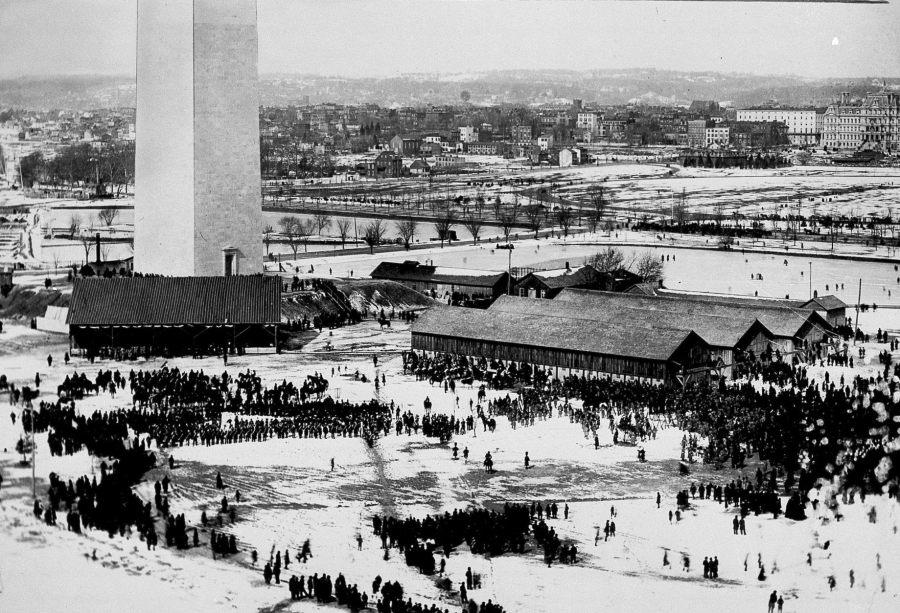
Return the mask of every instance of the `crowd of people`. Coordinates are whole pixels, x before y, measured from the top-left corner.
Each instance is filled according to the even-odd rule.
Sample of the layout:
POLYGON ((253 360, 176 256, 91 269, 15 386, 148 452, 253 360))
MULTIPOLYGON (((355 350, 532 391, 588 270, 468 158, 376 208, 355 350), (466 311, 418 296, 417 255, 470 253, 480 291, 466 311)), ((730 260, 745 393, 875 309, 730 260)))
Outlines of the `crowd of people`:
POLYGON ((427 574, 434 573, 434 559, 430 550, 427 554, 418 548, 427 543, 434 543, 434 550, 442 551, 445 557, 450 555, 451 551, 465 542, 473 553, 496 556, 509 551, 524 553, 526 540, 530 527, 529 509, 526 505, 506 503, 500 511, 481 509, 456 510, 439 515, 429 515, 422 519, 411 517, 400 519, 390 516, 373 516, 373 530, 381 539, 383 548, 396 547, 403 552, 410 550, 415 552, 409 561, 427 574))
MULTIPOLYGON (((254 371, 218 375, 168 368, 126 373, 102 369, 92 378, 75 371, 57 387, 57 400, 22 410, 24 431, 45 432, 52 455, 70 455, 82 450, 111 460, 102 464, 100 479, 83 477, 66 483, 51 473, 46 506, 36 499, 33 513, 51 525, 64 508, 67 528, 78 533, 82 526, 123 534, 135 526, 149 548, 157 546, 157 522, 150 503, 141 500, 131 486, 157 462, 150 449, 256 441, 287 437, 310 438, 363 437, 370 441, 380 436, 420 433, 444 442, 473 431, 480 419, 483 429, 494 431, 497 416, 507 416, 511 427, 532 426, 555 415, 567 416, 598 444, 598 430, 606 424, 615 443, 653 440, 661 427, 675 426, 685 431, 681 458, 740 467, 752 455, 773 466, 769 471, 722 484, 693 484, 676 497, 681 508, 697 497, 740 508, 733 525, 734 534, 746 534, 745 517, 751 513, 782 514, 779 479, 791 497, 783 514, 794 519, 805 518, 803 495, 817 478, 839 476, 846 491, 899 493, 896 443, 900 429, 900 369, 886 349, 878 355, 879 372, 871 376, 814 374, 814 365, 782 361, 773 355, 746 365, 747 378, 739 382, 703 381, 677 386, 579 376, 558 380, 536 366, 408 352, 403 355, 404 371, 453 393, 457 385, 481 385, 466 418, 433 412, 427 399, 424 416, 373 400, 356 404, 331 398, 328 378, 315 372, 298 384, 286 381, 267 386, 254 371), (84 414, 74 404, 90 394, 116 395, 131 393, 131 407, 84 414), (487 399, 486 389, 517 387, 519 393, 487 399)), ((399 547, 408 564, 430 575, 436 572, 434 552, 449 553, 464 542, 476 554, 524 553, 529 531, 543 551, 546 564, 578 562, 576 545, 563 542, 545 519, 557 518, 557 504, 506 504, 500 510, 472 509, 419 518, 374 517, 373 528, 385 547, 399 547)), ((369 604, 366 593, 339 576, 333 581, 326 575, 288 581, 292 598, 312 597, 360 611, 369 604)), ((157 483, 156 502, 167 546, 183 548, 199 544, 198 530, 187 525, 184 515, 172 515, 157 483)), ((397 613, 435 610, 406 601, 385 583, 376 609, 397 613)), ((237 553, 236 537, 212 530, 209 547, 219 556, 237 553)), ((281 561, 268 562, 263 575, 280 583, 281 561)), ((502 610, 489 602, 480 606, 462 597, 466 607, 484 613, 502 610)), ((718 577, 718 560, 715 556, 704 563, 704 577, 718 577)), ((821 363, 849 363, 830 354, 821 363)), ((607 522, 606 537, 615 536, 615 522, 607 522)))
POLYGON ((850 486, 899 494, 897 462, 876 471, 882 459, 895 453, 891 442, 898 437, 900 406, 900 365, 892 363, 889 352, 880 361, 882 369, 876 376, 831 380, 827 370, 823 379, 811 376, 810 367, 796 358, 781 362, 772 354, 749 369, 750 377, 728 384, 724 379, 692 382, 684 386, 600 377, 571 376, 559 381, 538 367, 491 360, 411 352, 403 355, 404 368, 418 378, 453 389, 454 381, 482 381, 493 387, 520 385, 522 391, 517 398, 499 398, 486 404, 489 411, 509 416, 511 424, 528 424, 552 413, 554 406, 583 423, 586 436, 595 432, 602 419, 608 420, 615 441, 635 442, 655 437, 661 423, 686 430, 682 458, 689 462, 700 456, 705 462, 740 467, 752 454, 781 468, 785 474, 784 486, 790 490, 802 479, 801 487, 806 490, 817 478, 838 475, 850 486), (583 407, 573 411, 567 399, 580 399, 583 407))

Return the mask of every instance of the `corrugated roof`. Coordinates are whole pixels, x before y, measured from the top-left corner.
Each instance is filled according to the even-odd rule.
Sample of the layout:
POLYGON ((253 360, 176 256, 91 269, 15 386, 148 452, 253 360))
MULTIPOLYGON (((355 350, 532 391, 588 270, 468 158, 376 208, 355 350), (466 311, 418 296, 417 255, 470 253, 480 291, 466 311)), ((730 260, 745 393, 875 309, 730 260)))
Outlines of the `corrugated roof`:
MULTIPOLYGON (((599 330, 590 329, 588 320, 543 314, 517 314, 491 309, 485 310, 456 307, 434 307, 412 325, 412 333, 465 338, 513 345, 541 347, 600 355, 628 357, 657 361, 667 361, 689 337, 696 337, 693 333, 664 327, 644 326, 609 326, 599 330)), ((549 306, 553 301, 543 300, 549 306)))
POLYGON ((421 264, 415 261, 407 261, 403 262, 382 262, 374 269, 370 275, 373 279, 385 279, 399 281, 425 282, 465 286, 493 288, 505 278, 506 273, 500 272, 440 267, 421 264))
POLYGON ((808 308, 813 308, 817 305, 825 310, 846 309, 847 305, 837 297, 833 295, 824 295, 812 299, 803 304, 803 307, 808 308))
POLYGON ((250 276, 206 277, 149 277, 76 279, 73 291, 67 323, 74 325, 124 326, 131 325, 171 325, 188 324, 209 325, 229 323, 238 324, 278 324, 281 318, 281 283, 278 277, 250 276))
POLYGON ((675 319, 676 315, 680 317, 690 318, 697 323, 690 326, 703 337, 709 333, 703 323, 708 317, 721 317, 743 325, 746 330, 757 320, 776 337, 794 338, 806 322, 810 321, 824 331, 830 330, 830 326, 815 311, 759 304, 741 304, 691 300, 672 297, 651 296, 629 293, 605 292, 575 289, 565 289, 553 300, 559 302, 573 302, 584 308, 590 307, 605 308, 615 311, 624 311, 628 309, 636 309, 646 311, 658 311, 660 316, 675 319))
POLYGON ((615 307, 601 299, 593 301, 553 300, 507 296, 500 296, 488 309, 513 314, 540 315, 546 317, 562 317, 586 320, 607 330, 607 326, 621 326, 625 324, 632 328, 666 329, 678 330, 686 334, 693 331, 710 345, 716 347, 734 348, 756 322, 755 318, 749 321, 700 312, 687 313, 662 309, 650 309, 631 306, 620 300, 615 307))
POLYGON ((652 295, 699 302, 705 302, 715 304, 730 304, 744 306, 780 307, 795 308, 802 308, 805 302, 801 300, 784 299, 750 296, 744 296, 729 294, 722 294, 698 292, 688 292, 661 288, 657 288, 652 295))

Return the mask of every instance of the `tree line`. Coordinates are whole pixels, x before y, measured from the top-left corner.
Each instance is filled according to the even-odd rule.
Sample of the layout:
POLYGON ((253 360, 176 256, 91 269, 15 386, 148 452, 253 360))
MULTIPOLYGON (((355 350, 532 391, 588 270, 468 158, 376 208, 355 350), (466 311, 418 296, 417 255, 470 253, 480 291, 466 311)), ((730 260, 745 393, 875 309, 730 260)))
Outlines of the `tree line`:
POLYGON ((79 143, 62 148, 52 157, 45 156, 40 152, 34 152, 20 159, 19 170, 23 186, 30 188, 36 183, 57 188, 92 187, 95 195, 110 195, 119 196, 134 182, 135 146, 133 142, 117 142, 115 143, 104 143, 98 149, 89 143, 79 143))

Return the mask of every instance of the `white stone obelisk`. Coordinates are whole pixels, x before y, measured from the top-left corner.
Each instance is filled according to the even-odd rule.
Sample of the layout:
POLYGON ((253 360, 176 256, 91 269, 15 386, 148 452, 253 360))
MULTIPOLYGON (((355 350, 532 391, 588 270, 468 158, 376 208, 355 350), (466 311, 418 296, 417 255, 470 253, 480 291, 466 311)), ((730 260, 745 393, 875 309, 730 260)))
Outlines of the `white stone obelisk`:
POLYGON ((258 46, 256 0, 139 0, 137 26, 135 270, 144 273, 185 276, 215 276, 261 272, 263 257, 258 115, 258 46))

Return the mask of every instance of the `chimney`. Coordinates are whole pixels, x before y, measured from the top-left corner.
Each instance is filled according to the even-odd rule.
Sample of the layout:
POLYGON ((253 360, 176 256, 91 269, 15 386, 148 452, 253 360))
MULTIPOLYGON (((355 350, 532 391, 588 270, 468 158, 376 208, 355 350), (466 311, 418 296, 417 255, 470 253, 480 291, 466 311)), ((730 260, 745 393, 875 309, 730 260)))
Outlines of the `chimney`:
POLYGON ((95 236, 96 246, 96 260, 97 264, 101 264, 101 251, 100 244, 101 246, 100 234, 98 231, 95 236))
POLYGON ((570 264, 569 261, 566 261, 565 265, 566 273, 571 272, 570 264))

